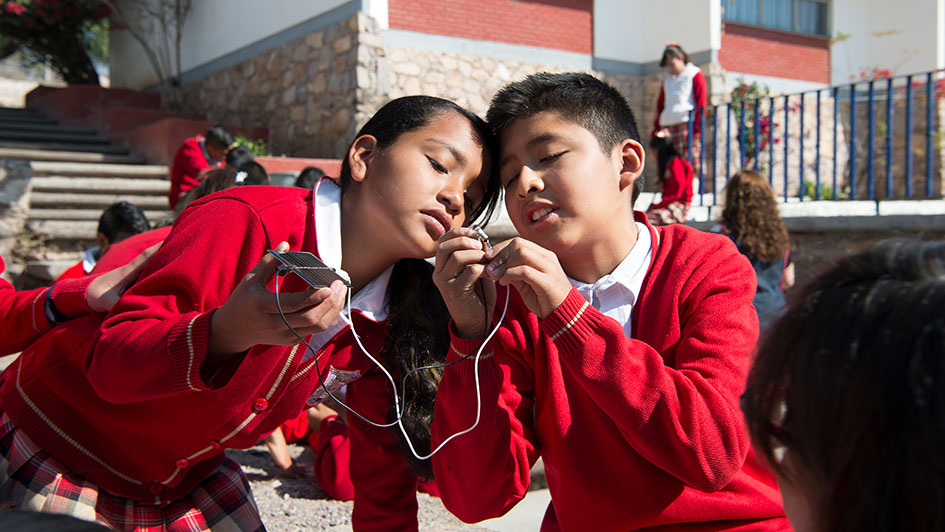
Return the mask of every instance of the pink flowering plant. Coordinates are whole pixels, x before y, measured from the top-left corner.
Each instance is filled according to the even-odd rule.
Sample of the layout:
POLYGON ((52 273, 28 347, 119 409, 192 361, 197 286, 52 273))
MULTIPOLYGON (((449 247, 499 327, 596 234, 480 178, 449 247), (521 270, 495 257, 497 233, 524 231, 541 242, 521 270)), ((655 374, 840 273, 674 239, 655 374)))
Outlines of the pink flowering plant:
MULTIPOLYGON (((759 107, 761 99, 768 97, 769 91, 767 87, 756 82, 748 83, 742 79, 738 79, 738 85, 731 91, 731 104, 735 119, 734 125, 739 123, 742 111, 741 102, 744 102, 744 146, 745 160, 741 163, 746 166, 754 161, 755 157, 764 152, 768 147, 769 133, 773 127, 777 127, 769 114, 761 113, 759 107), (757 112, 758 114, 758 146, 755 145, 755 118, 757 112)), ((780 139, 775 138, 773 142, 778 143, 780 139)))
POLYGON ((89 53, 95 26, 103 23, 112 12, 104 0, 0 0, 0 58, 6 57, 19 50, 36 61, 49 61, 51 66, 68 84, 99 84, 99 79, 89 53))

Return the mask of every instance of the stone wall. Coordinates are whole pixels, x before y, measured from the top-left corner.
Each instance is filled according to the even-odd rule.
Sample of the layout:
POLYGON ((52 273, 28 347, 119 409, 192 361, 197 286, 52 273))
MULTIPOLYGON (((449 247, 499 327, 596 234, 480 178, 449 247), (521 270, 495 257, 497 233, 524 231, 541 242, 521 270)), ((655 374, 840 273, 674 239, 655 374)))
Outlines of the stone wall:
POLYGON ((206 113, 209 120, 246 126, 269 127, 270 137, 267 141, 273 154, 308 157, 340 157, 360 124, 383 97, 378 95, 381 87, 375 73, 384 69, 377 64, 384 57, 375 21, 362 14, 358 14, 339 24, 324 28, 212 74, 180 89, 183 111, 206 113))

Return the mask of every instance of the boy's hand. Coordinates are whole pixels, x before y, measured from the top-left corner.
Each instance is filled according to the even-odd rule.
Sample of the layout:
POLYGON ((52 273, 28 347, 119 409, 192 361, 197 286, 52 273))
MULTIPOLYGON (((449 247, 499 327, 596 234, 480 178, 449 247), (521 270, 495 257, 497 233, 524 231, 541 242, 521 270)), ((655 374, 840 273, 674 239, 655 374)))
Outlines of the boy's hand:
POLYGON ((543 319, 556 309, 566 298, 572 286, 554 253, 530 241, 519 237, 497 244, 483 255, 484 260, 488 261, 484 274, 504 286, 510 285, 516 289, 529 310, 543 319))
MULTIPOLYGON (((280 315, 273 292, 269 291, 267 284, 276 273, 279 261, 267 252, 257 264, 240 282, 224 304, 214 314, 211 321, 211 333, 208 358, 225 359, 229 355, 241 353, 255 345, 292 345, 300 341, 284 324, 280 315)), ((293 293, 280 292, 279 300, 287 322, 303 337, 325 330, 339 314, 345 303, 346 286, 340 281, 334 281, 330 287, 293 293)), ((284 242, 277 247, 278 251, 288 251, 288 244, 284 242)))
POLYGON ((464 338, 478 338, 484 335, 491 320, 491 314, 496 298, 495 285, 486 278, 482 283, 478 281, 484 277, 484 244, 474 237, 473 231, 469 228, 457 228, 448 232, 440 238, 436 255, 436 263, 433 279, 441 293, 452 318, 458 335, 464 338), (484 295, 480 290, 480 285, 485 289, 484 295))

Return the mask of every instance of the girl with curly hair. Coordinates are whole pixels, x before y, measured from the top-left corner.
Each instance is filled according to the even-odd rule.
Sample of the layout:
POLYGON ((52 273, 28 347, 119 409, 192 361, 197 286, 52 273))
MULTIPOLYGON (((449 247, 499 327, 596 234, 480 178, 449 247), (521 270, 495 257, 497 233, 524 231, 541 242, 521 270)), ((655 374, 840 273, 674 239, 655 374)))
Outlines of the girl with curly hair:
POLYGON ((741 253, 747 256, 754 267, 758 281, 757 291, 753 301, 763 328, 785 306, 785 299, 782 290, 794 284, 794 268, 790 260, 788 234, 779 213, 773 191, 765 179, 758 173, 750 170, 744 170, 735 174, 728 182, 725 188, 725 203, 718 231, 728 235, 734 242, 741 253))

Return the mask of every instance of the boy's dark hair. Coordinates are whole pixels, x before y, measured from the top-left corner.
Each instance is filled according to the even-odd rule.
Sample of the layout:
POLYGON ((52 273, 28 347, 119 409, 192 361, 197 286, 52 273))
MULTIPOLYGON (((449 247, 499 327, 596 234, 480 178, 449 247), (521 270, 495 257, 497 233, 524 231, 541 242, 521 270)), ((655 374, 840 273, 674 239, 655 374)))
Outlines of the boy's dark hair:
POLYGON ((204 136, 206 142, 221 149, 225 149, 234 143, 234 136, 221 124, 216 124, 210 128, 204 136))
POLYGON ((256 160, 251 150, 247 147, 243 145, 237 145, 228 151, 225 158, 225 165, 237 168, 244 164, 256 160))
POLYGON ((317 181, 326 175, 322 169, 312 166, 310 166, 303 169, 295 180, 294 185, 295 187, 307 189, 312 189, 317 181))
POLYGON ((690 61, 688 54, 684 51, 682 47, 674 43, 666 46, 663 52, 659 66, 665 68, 671 59, 678 58, 682 60, 684 64, 688 64, 690 61))
POLYGON ((111 245, 132 236, 150 230, 151 226, 143 210, 127 201, 119 201, 105 209, 99 220, 97 231, 105 236, 111 245))
MULTIPOLYGON (((640 143, 640 137, 634 114, 626 100, 613 86, 588 74, 575 72, 556 74, 543 72, 531 75, 522 80, 508 84, 497 93, 492 100, 486 118, 489 125, 500 143, 503 134, 514 121, 543 112, 551 112, 590 131, 596 138, 603 153, 609 156, 612 149, 623 140, 630 139, 640 143)), ((632 199, 634 203, 643 189, 644 179, 642 174, 634 184, 632 199)))
MULTIPOLYGON (((383 352, 385 362, 399 378, 407 377, 403 392, 404 410, 402 418, 405 429, 419 454, 428 454, 430 449, 430 427, 433 417, 435 393, 442 374, 441 368, 412 371, 423 366, 436 366, 444 363, 449 345, 449 314, 438 290, 432 280, 432 265, 421 259, 402 259, 395 264, 388 287, 389 315, 388 340, 383 352)), ((437 117, 454 111, 468 120, 480 143, 490 155, 492 168, 480 203, 473 208, 467 222, 480 220, 488 221, 498 201, 501 187, 496 169, 497 155, 495 139, 485 122, 479 117, 451 101, 433 96, 408 96, 389 101, 374 114, 355 136, 372 135, 377 139, 377 147, 382 150, 394 144, 401 135, 425 126, 437 117)), ((416 460, 401 435, 399 439, 403 455, 421 477, 433 479, 431 460, 416 460)), ((340 172, 340 184, 344 191, 352 181, 349 160, 345 155, 340 172)), ((388 417, 393 421, 397 414, 392 407, 388 417)))
POLYGON ((892 240, 845 258, 792 295, 785 315, 774 322, 761 343, 741 404, 755 446, 777 472, 799 486, 811 505, 817 531, 945 531, 945 456, 942 452, 945 427, 945 243, 892 240), (774 450, 783 447, 788 461, 781 463, 774 450))

